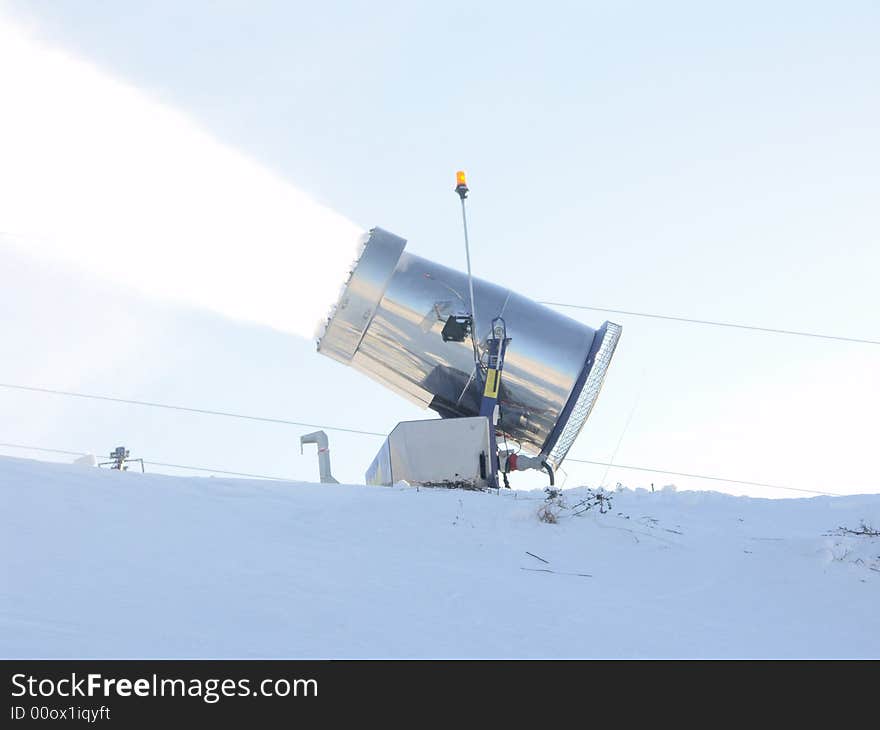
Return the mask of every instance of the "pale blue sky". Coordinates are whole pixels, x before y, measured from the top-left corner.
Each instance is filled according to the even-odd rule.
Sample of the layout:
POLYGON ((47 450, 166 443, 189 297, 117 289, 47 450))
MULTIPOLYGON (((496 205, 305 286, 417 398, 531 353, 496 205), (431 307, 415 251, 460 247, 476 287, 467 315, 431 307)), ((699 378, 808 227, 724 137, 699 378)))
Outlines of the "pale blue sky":
MULTIPOLYGON (((186 113, 212 133, 362 226, 379 225, 407 238, 413 252, 460 268, 464 265, 457 201, 451 189, 457 167, 469 170, 474 271, 535 298, 880 339, 878 176, 880 165, 880 8, 874 3, 566 3, 0 2, 11 16, 30 21, 45 41, 75 53, 186 113)), ((571 455, 600 460, 610 458, 635 401, 639 404, 616 457, 619 462, 843 492, 880 490, 875 461, 880 393, 880 348, 697 327, 607 315, 625 328, 602 398, 571 455)), ((70 386, 93 392, 386 431, 399 419, 428 416, 352 371, 314 354, 312 343, 193 311, 181 311, 87 284, 65 270, 48 270, 0 248, 4 279, 0 303, 20 314, 2 324, 0 381, 70 386), (100 367, 107 341, 95 332, 124 322, 130 331, 112 366, 100 367)), ((313 479, 315 456, 300 457, 295 429, 0 392, 0 439, 80 450, 110 449, 119 442, 157 460, 313 479)), ((358 481, 380 442, 330 433, 335 472, 345 481, 358 481)), ((651 483, 740 491, 737 487, 613 469, 606 479, 636 486, 651 483)), ((605 469, 568 464, 569 484, 600 480, 605 469)), ((594 326, 607 317, 595 312, 568 313, 594 326)))

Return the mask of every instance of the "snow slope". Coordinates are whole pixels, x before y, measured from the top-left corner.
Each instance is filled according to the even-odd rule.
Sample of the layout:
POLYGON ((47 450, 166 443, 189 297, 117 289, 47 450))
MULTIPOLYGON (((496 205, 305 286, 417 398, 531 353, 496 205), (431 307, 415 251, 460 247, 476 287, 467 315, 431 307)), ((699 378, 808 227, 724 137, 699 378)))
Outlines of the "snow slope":
MULTIPOLYGON (((0 657, 879 657, 880 648, 880 538, 833 534, 839 527, 880 526, 880 495, 790 500, 759 500, 705 492, 617 492, 610 513, 562 511, 556 525, 535 518, 545 496, 540 492, 486 493, 142 475, 0 457, 0 657)), ((564 493, 569 506, 585 495, 582 489, 564 493)))

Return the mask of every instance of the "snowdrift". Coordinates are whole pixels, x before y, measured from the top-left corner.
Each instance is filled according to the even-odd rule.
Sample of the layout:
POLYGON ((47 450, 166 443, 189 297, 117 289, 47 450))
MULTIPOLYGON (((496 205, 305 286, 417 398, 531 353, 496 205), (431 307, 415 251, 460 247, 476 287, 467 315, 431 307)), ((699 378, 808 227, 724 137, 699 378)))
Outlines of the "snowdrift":
MULTIPOLYGON (((556 525, 536 518, 546 496, 540 492, 491 493, 156 476, 0 457, 0 657, 213 657, 879 657, 880 649, 880 538, 855 533, 880 526, 880 495, 786 500, 749 499, 708 492, 617 491, 608 512, 559 510, 556 525)), ((563 497, 570 508, 586 495, 585 490, 568 490, 563 497)))

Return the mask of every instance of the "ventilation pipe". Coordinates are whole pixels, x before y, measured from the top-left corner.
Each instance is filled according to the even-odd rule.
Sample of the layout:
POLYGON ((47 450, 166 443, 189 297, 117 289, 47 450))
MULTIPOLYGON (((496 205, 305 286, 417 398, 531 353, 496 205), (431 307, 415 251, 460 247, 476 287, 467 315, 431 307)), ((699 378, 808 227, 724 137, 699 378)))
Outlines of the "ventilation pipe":
POLYGON ((315 432, 301 436, 300 440, 301 444, 301 453, 304 453, 303 445, 313 443, 317 445, 317 449, 319 466, 320 482, 323 483, 338 484, 339 482, 332 476, 331 467, 328 438, 323 429, 315 432))

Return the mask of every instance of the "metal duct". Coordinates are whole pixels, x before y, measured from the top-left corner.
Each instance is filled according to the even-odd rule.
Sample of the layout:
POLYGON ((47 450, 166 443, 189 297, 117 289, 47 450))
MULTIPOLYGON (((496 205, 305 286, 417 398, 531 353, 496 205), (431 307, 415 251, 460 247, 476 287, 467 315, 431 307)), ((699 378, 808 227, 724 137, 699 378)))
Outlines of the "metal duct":
MULTIPOLYGON (((444 342, 440 333, 449 315, 469 313, 467 275, 404 251, 406 240, 379 228, 373 229, 318 342, 318 351, 358 370, 423 407, 434 409, 442 417, 478 416, 483 376, 475 371, 472 341, 444 342)), ((498 429, 530 453, 543 455, 554 468, 560 465, 595 403, 622 328, 608 321, 597 331, 507 289, 480 279, 474 279, 475 308, 479 318, 475 325, 476 340, 482 348, 494 317, 503 316, 510 339, 499 396, 500 412, 498 429)))

